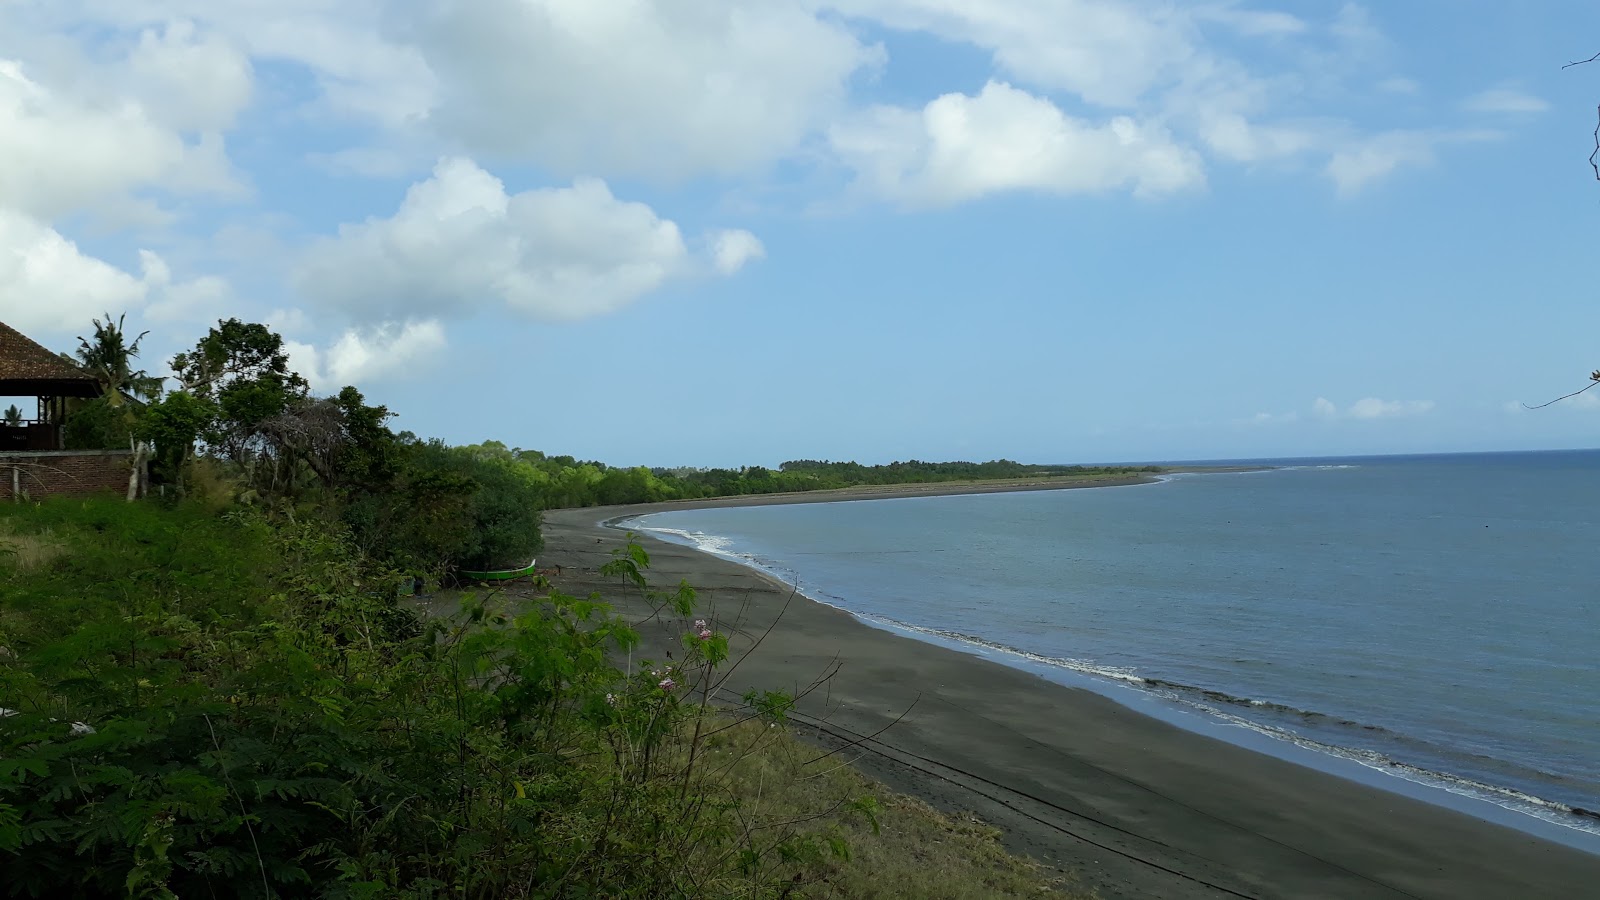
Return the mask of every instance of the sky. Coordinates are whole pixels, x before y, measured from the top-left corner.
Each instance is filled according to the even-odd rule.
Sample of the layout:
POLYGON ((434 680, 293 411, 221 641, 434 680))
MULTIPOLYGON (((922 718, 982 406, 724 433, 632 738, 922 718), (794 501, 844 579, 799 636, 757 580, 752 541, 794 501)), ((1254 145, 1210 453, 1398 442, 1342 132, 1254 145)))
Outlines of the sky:
POLYGON ((1600 7, 1592 3, 1020 0, 0 0, 0 319, 56 349, 72 349, 95 315, 126 313, 153 372, 225 316, 270 323, 319 392, 352 383, 396 413, 395 427, 461 444, 485 439, 626 465, 773 465, 788 459, 1011 459, 1052 463, 1600 447, 1600 389, 1541 411, 1523 409, 1583 386, 1600 361, 1593 265, 1600 185, 1589 165, 1600 95, 1600 64, 1561 68, 1600 50, 1600 7))

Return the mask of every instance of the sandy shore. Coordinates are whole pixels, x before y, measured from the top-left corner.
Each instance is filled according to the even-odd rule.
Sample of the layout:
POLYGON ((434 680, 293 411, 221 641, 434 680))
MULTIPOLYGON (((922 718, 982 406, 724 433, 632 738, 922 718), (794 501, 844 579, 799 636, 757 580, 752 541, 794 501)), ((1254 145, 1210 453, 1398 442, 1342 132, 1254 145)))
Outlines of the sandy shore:
MULTIPOLYGON (((737 622, 736 654, 749 649, 781 612, 781 618, 732 676, 739 691, 756 687, 800 691, 829 670, 835 674, 801 704, 805 720, 825 723, 809 736, 836 745, 866 734, 877 737, 842 755, 892 787, 950 809, 969 809, 1006 831, 1011 849, 1078 874, 1105 897, 1400 898, 1517 898, 1590 896, 1600 882, 1600 858, 1523 833, 1244 749, 1149 718, 1091 692, 1069 688, 985 659, 875 629, 836 609, 795 597, 787 587, 745 566, 647 536, 652 582, 666 587, 687 579, 720 624, 737 622)), ((563 568, 555 584, 568 593, 618 592, 596 572, 624 535, 599 523, 619 517, 696 506, 839 500, 977 492, 996 486, 917 487, 549 512, 540 565, 563 568)), ((643 625, 647 648, 676 646, 677 627, 657 621, 643 625)), ((1015 484, 1002 490, 1049 489, 1015 484)), ((1097 483, 1139 483, 1138 478, 1097 483)))

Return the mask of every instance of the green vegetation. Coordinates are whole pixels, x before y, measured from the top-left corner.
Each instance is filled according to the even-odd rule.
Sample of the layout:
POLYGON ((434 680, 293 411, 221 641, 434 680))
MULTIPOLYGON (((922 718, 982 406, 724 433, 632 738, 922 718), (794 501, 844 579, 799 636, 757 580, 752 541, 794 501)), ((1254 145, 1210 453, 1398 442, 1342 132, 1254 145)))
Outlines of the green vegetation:
POLYGON ((632 543, 601 570, 685 636, 675 660, 636 660, 639 636, 600 596, 468 597, 458 615, 424 618, 405 600, 419 578, 447 582, 458 569, 522 565, 540 548, 539 513, 547 508, 890 483, 1130 472, 991 464, 789 462, 777 470, 628 470, 487 444, 458 448, 389 429, 390 412, 351 387, 321 398, 290 368, 281 338, 263 326, 226 320, 172 361, 180 388, 167 392, 132 365, 140 345, 107 316, 76 356, 108 386, 107 398, 75 407, 66 429, 81 446, 139 445, 165 498, 130 504, 114 498, 0 505, 0 872, 0 897, 718 897, 1035 896, 1056 892, 1046 873, 1001 851, 994 831, 892 796, 790 737, 783 725, 794 700, 778 692, 722 697, 729 642, 715 621, 695 620, 692 588, 651 589, 646 551, 632 543))
POLYGON ((282 338, 264 326, 232 319, 221 322, 171 363, 179 388, 165 393, 144 371, 132 369, 143 334, 128 342, 120 320, 95 321, 94 339, 81 339, 76 361, 99 374, 110 394, 76 409, 66 425, 69 446, 78 448, 128 447, 131 438, 152 445, 152 480, 184 499, 195 493, 215 510, 236 502, 285 509, 314 507, 337 518, 361 551, 415 576, 523 566, 540 549, 539 513, 546 509, 806 491, 875 485, 1140 474, 1157 468, 1026 465, 1010 461, 929 463, 915 460, 879 466, 808 460, 786 462, 776 469, 761 467, 695 469, 627 468, 513 448, 496 441, 458 448, 389 429, 390 410, 367 404, 359 389, 347 386, 332 397, 314 397, 306 380, 291 368, 282 338))
POLYGON ((1140 474, 1160 471, 1159 467, 1030 465, 1003 460, 982 463, 962 462, 931 463, 914 460, 870 467, 858 463, 803 460, 786 462, 776 469, 754 466, 739 468, 621 468, 565 456, 548 456, 541 452, 509 448, 501 442, 491 441, 465 448, 480 457, 502 461, 519 468, 543 496, 548 509, 821 490, 853 487, 1031 478, 1056 478, 1140 474))
POLYGON ((23 897, 622 897, 905 896, 901 887, 917 884, 919 897, 1037 896, 1050 890, 1043 873, 1000 852, 992 832, 889 796, 788 737, 780 727, 791 700, 778 694, 750 695, 732 706, 711 705, 728 654, 716 622, 693 623, 693 590, 651 591, 645 551, 633 544, 605 569, 682 625, 684 645, 675 662, 624 664, 638 637, 603 601, 555 594, 514 609, 493 595, 470 600, 453 620, 424 622, 396 598, 397 573, 359 552, 348 533, 322 522, 239 508, 218 516, 199 505, 128 504, 109 499, 0 507, 0 698, 0 870, 0 894, 23 897))

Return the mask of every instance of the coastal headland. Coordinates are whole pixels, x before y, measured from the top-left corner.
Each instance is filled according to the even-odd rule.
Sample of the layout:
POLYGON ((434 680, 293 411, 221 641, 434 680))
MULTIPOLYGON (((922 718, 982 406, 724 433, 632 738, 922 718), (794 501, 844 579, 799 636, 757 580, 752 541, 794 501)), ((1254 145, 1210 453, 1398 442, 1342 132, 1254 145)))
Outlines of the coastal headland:
MULTIPOLYGON (((949 810, 969 810, 1005 831, 1010 849, 1076 874, 1105 897, 1223 898, 1517 898, 1586 896, 1600 880, 1600 857, 1446 809, 1252 751, 1151 718, 1093 692, 1067 687, 987 659, 872 627, 833 607, 809 601, 788 585, 746 566, 641 533, 651 557, 650 580, 664 586, 685 580, 698 591, 702 608, 735 634, 730 694, 763 688, 805 693, 794 721, 797 730, 891 787, 949 810)), ((547 512, 540 566, 561 569, 551 580, 567 593, 616 595, 616 583, 597 572, 627 535, 605 523, 675 509, 1129 485, 1154 480, 1136 476, 1085 478, 1071 484, 1034 481, 881 487, 547 512)), ((638 613, 645 654, 660 657, 679 640, 675 626, 623 605, 623 612, 638 613)))

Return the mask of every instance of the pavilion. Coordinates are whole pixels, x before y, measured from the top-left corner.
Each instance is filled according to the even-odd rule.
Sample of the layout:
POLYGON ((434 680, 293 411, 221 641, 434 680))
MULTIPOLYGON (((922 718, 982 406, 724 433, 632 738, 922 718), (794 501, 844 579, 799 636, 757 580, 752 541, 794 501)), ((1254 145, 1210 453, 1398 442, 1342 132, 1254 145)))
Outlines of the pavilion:
MULTIPOLYGON (((103 385, 94 375, 56 354, 0 321, 0 397, 36 397, 35 417, 14 425, 0 420, 0 500, 40 499, 49 496, 78 496, 124 490, 137 463, 132 450, 65 450, 64 427, 71 400, 97 398, 103 393, 103 385)), ((131 499, 138 491, 126 488, 131 499)))
POLYGON ((64 449, 62 427, 65 420, 68 398, 94 398, 102 395, 102 385, 94 375, 71 363, 0 321, 0 397, 37 397, 37 415, 19 425, 0 424, 0 451, 60 451, 64 449))

